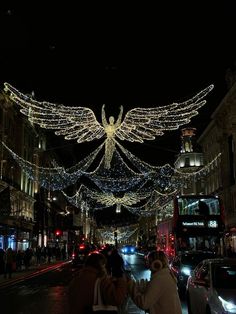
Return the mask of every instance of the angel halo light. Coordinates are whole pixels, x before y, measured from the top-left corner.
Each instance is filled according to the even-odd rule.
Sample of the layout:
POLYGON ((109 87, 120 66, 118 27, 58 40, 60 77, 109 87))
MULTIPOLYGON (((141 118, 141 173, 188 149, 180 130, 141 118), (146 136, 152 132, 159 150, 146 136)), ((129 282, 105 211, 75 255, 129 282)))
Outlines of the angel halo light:
POLYGON ((102 106, 102 124, 98 122, 93 111, 87 107, 82 107, 78 106, 74 107, 54 104, 45 101, 41 102, 34 100, 33 98, 22 93, 8 83, 4 83, 4 89, 9 95, 10 99, 21 107, 20 112, 29 117, 31 122, 37 124, 43 128, 56 130, 54 134, 63 136, 67 140, 77 140, 78 143, 87 142, 105 137, 105 156, 104 160, 105 168, 109 169, 115 148, 116 142, 116 138, 132 142, 138 142, 142 143, 145 140, 153 140, 158 136, 163 135, 165 131, 176 130, 182 125, 188 124, 193 116, 198 114, 197 110, 203 106, 206 102, 203 98, 214 88, 213 84, 207 87, 191 98, 183 102, 175 103, 169 105, 151 108, 135 108, 128 111, 122 122, 123 106, 120 107, 120 113, 116 122, 113 116, 109 117, 108 121, 106 120, 105 109, 105 105, 102 106))

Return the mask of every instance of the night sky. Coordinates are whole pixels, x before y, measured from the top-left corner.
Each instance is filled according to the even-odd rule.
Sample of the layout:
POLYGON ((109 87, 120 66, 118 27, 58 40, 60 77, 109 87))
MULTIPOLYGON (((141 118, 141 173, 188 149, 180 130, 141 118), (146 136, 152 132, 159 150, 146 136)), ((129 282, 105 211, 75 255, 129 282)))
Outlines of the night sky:
MULTIPOLYGON (((79 105, 92 108, 100 122, 101 105, 105 102, 107 115, 118 115, 120 105, 124 105, 124 112, 136 107, 151 107, 167 105, 173 102, 186 100, 210 84, 214 84, 215 88, 207 97, 207 104, 199 110, 199 115, 192 119, 191 126, 197 127, 199 136, 210 120, 210 115, 226 93, 225 75, 228 68, 234 68, 236 60, 236 14, 235 1, 220 1, 220 5, 213 1, 173 1, 157 2, 153 5, 135 2, 124 5, 120 2, 105 4, 100 1, 97 5, 91 2, 86 6, 79 3, 76 7, 68 2, 48 1, 33 1, 19 5, 13 5, 7 0, 5 5, 1 3, 0 20, 1 33, 0 66, 0 88, 6 80, 25 94, 34 91, 36 99, 73 106, 79 105)), ((143 144, 122 143, 142 159, 155 165, 173 162, 180 149, 180 130, 168 132, 154 141, 147 141, 143 144)), ((91 152, 98 143, 77 144, 77 151, 91 152)), ((62 138, 55 141, 55 147, 72 145, 76 142, 65 142, 62 138)))

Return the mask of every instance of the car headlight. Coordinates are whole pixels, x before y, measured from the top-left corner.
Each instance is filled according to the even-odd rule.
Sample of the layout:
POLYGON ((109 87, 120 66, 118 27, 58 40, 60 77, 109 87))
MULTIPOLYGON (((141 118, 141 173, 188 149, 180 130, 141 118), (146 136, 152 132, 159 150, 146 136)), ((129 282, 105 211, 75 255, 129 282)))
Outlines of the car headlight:
POLYGON ((226 311, 230 313, 236 313, 236 304, 235 304, 231 302, 229 302, 225 300, 219 296, 220 297, 218 297, 221 302, 224 309, 226 311))
POLYGON ((183 267, 182 269, 181 267, 181 273, 182 273, 187 276, 190 276, 190 273, 191 269, 187 267, 183 267))

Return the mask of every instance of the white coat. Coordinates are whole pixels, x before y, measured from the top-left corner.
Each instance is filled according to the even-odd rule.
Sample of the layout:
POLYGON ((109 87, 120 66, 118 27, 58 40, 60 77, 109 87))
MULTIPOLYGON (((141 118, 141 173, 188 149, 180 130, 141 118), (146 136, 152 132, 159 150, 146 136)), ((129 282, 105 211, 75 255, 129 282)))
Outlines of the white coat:
POLYGON ((134 289, 131 296, 134 302, 139 308, 149 311, 150 314, 182 314, 181 304, 178 293, 177 288, 176 280, 170 272, 169 268, 164 268, 151 275, 151 279, 147 284, 146 289, 142 292, 138 291, 138 289, 134 289))

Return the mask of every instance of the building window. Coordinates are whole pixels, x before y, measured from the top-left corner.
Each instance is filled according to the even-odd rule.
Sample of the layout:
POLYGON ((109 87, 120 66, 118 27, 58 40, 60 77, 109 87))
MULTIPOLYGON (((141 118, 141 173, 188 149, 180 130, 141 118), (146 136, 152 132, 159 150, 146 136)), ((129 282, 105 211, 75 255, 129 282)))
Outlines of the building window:
POLYGON ((234 144, 233 137, 231 134, 228 138, 228 143, 229 157, 230 179, 229 177, 230 181, 230 184, 233 185, 235 184, 235 174, 234 157, 234 144))
POLYGON ((185 159, 185 167, 189 167, 190 165, 190 159, 191 158, 187 157, 185 159))

